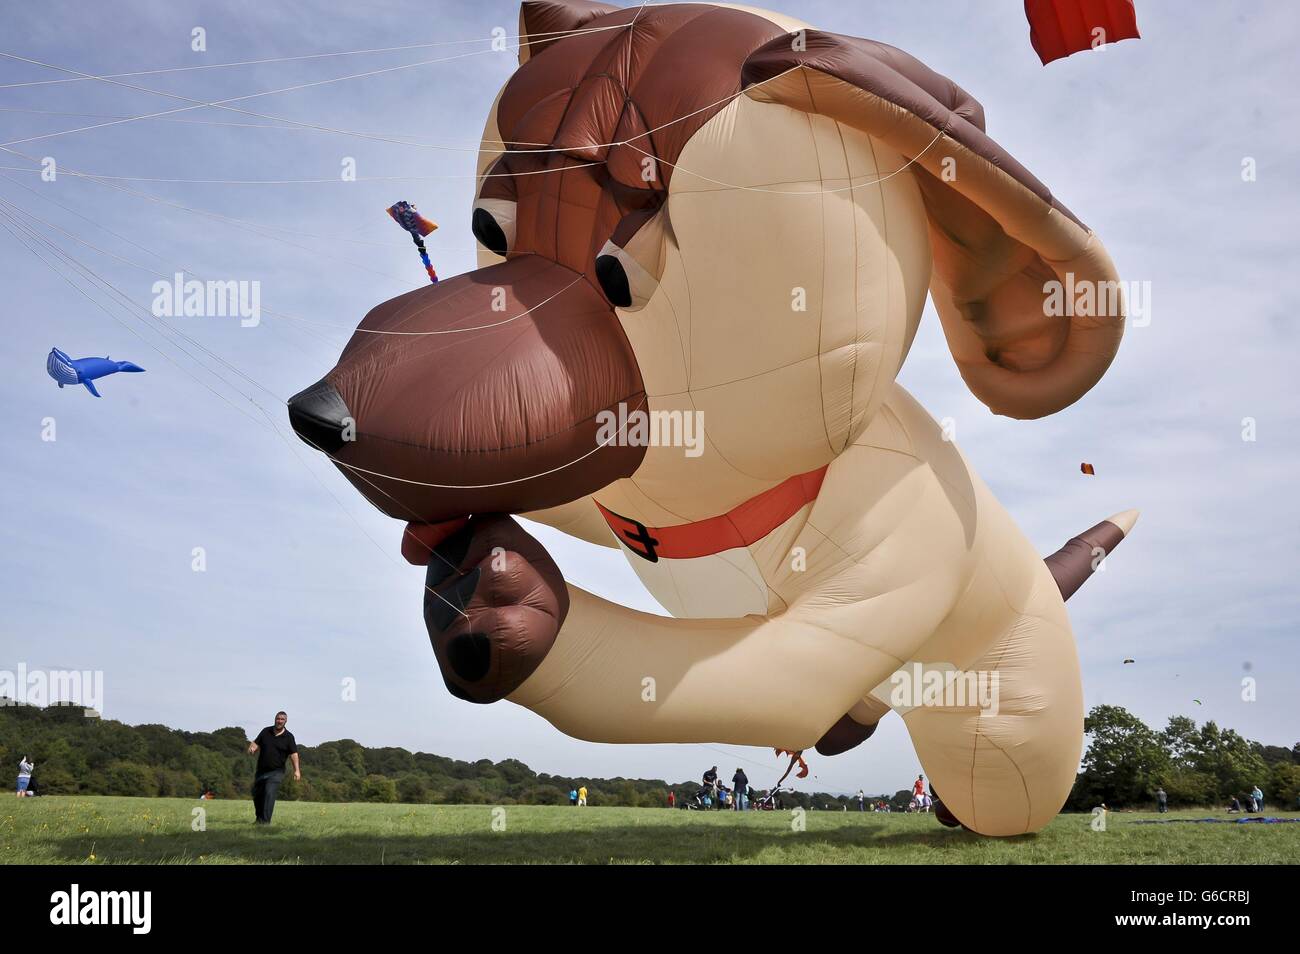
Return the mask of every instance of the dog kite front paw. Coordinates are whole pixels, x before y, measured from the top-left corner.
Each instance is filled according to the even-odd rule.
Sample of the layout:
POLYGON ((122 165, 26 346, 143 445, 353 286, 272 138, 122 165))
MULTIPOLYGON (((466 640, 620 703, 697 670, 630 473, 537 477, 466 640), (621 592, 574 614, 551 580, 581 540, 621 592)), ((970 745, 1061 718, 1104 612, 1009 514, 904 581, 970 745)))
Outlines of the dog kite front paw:
POLYGON ((568 596, 561 572, 542 545, 506 515, 472 516, 464 527, 434 547, 429 557, 424 603, 424 619, 447 689, 458 698, 477 703, 499 701, 520 686, 538 667, 551 648, 568 611, 568 596))

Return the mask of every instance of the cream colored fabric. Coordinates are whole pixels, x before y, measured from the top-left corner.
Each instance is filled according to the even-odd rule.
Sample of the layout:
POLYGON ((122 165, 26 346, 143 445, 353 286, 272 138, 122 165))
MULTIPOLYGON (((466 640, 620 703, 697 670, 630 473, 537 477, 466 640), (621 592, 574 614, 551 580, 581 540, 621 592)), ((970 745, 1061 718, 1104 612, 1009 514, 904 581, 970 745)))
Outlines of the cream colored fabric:
MULTIPOLYGON (((895 382, 931 290, 963 377, 996 411, 1041 414, 1095 382, 1085 353, 1114 337, 1082 321, 1056 332, 1068 345, 1046 381, 1028 354, 1017 372, 990 364, 987 335, 1007 334, 1005 325, 982 327, 968 305, 1026 264, 1015 257, 962 257, 963 230, 992 228, 1052 272, 1112 278, 1115 271, 1096 238, 990 165, 943 139, 915 116, 803 69, 734 99, 695 134, 678 159, 664 212, 625 249, 606 248, 633 265, 634 307, 618 314, 639 363, 651 409, 703 413, 705 453, 692 457, 673 447, 649 447, 638 472, 593 496, 622 516, 659 528, 718 516, 792 476, 829 464, 819 497, 759 542, 711 558, 650 566, 627 554, 651 592, 683 619, 642 614, 570 586, 571 610, 553 648, 534 674, 510 696, 574 737, 604 742, 713 742, 810 749, 843 714, 870 725, 890 710, 890 678, 915 663, 999 674, 998 711, 899 705, 926 774, 957 818, 986 835, 1012 835, 1040 828, 1059 811, 1075 775, 1082 741, 1082 697, 1076 653, 1063 602, 1043 561, 931 417, 895 382), (958 159, 960 185, 937 185, 944 156, 958 159)), ((590 499, 528 516, 595 542, 612 542, 590 499)), ((1014 281, 1000 295, 1024 293, 1014 281)))
POLYGON ((998 712, 914 708, 905 718, 925 771, 947 804, 966 824, 985 834, 1006 835, 1037 829, 1059 811, 1077 769, 1082 737, 1081 695, 1077 659, 1062 601, 1044 564, 936 423, 897 385, 878 416, 853 445, 832 464, 818 499, 787 548, 749 547, 772 589, 790 604, 786 612, 734 620, 672 619, 639 613, 571 587, 571 612, 550 655, 510 700, 535 710, 571 736, 606 742, 713 742, 807 749, 845 712, 878 717, 888 702, 868 694, 914 660, 999 673, 998 712), (789 554, 797 546, 806 552, 806 570, 791 570, 789 554))
POLYGON ((1094 314, 1055 319, 1044 314, 1045 279, 1118 290, 1118 272, 1096 236, 1044 201, 1004 171, 913 114, 869 92, 815 69, 797 68, 745 91, 755 101, 788 105, 814 115, 829 116, 879 138, 916 165, 926 200, 935 255, 935 271, 931 289, 948 341, 966 384, 994 413, 1023 418, 1041 417, 1070 405, 1096 384, 1112 360, 1123 332, 1124 306, 1122 293, 1111 298, 1094 314))

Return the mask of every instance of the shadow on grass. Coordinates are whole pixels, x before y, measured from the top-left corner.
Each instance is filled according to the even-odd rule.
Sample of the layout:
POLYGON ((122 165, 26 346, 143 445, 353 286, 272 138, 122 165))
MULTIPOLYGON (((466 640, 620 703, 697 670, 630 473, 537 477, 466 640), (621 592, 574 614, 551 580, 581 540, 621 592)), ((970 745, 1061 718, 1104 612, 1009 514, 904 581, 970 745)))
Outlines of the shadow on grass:
MULTIPOLYGON (((105 863, 212 863, 233 862, 322 864, 633 863, 701 863, 758 860, 781 862, 791 853, 829 862, 897 861, 909 849, 960 850, 985 839, 960 831, 903 832, 849 827, 798 833, 786 830, 636 825, 560 831, 483 831, 440 834, 314 834, 290 823, 261 829, 250 823, 202 832, 183 831, 146 836, 100 835, 92 838, 97 861, 105 863)), ((80 835, 50 840, 51 861, 78 863, 87 861, 92 837, 80 835)), ((1021 836, 1001 843, 1033 841, 1035 836, 1021 836)))

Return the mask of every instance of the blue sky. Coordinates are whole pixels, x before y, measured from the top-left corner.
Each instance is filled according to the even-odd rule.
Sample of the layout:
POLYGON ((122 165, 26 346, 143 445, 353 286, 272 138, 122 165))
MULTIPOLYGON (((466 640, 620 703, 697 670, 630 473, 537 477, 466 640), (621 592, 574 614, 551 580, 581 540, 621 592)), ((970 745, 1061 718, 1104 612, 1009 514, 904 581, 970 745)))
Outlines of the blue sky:
MULTIPOLYGON (((405 144, 302 128, 250 129, 265 120, 208 107, 10 146, 33 157, 55 157, 63 174, 44 183, 25 159, 0 152, 0 198, 45 221, 35 227, 136 302, 114 322, 0 230, 0 291, 9 360, 0 388, 4 515, 0 523, 0 668, 103 669, 107 717, 200 730, 238 724, 253 732, 282 707, 303 743, 345 737, 466 758, 519 758, 542 772, 694 778, 707 764, 744 764, 757 785, 778 767, 768 751, 733 747, 593 745, 566 738, 530 712, 507 704, 473 708, 446 695, 420 617, 422 573, 399 560, 400 525, 373 511, 333 469, 269 427, 242 390, 284 425, 282 401, 331 367, 350 329, 371 305, 424 282, 413 247, 382 212, 404 197, 442 225, 427 243, 441 275, 472 269, 473 152, 487 108, 515 61, 486 42, 495 26, 515 34, 515 3, 76 3, 55 1, 0 12, 0 51, 95 75, 421 44, 418 49, 125 77, 117 81, 207 102, 407 64, 409 68, 237 102, 238 108, 335 129, 417 141, 405 144), (173 324, 268 392, 185 344, 239 388, 226 386, 146 327, 152 283, 182 267, 203 277, 260 281, 263 308, 287 314, 244 329, 235 318, 173 319, 173 324), (134 360, 149 371, 100 381, 103 399, 53 385, 43 364, 49 348, 134 360), (316 183, 226 184, 137 180, 323 179, 316 183), (137 179, 106 184, 67 174, 76 170, 137 179), (359 182, 339 180, 344 158, 355 158, 359 182), (207 52, 191 51, 192 28, 206 29, 207 52), (207 572, 191 571, 193 548, 206 549, 207 572), (56 419, 57 441, 40 439, 44 418, 56 419), (341 700, 343 679, 356 679, 356 702, 341 700)), ((900 379, 937 418, 953 417, 962 449, 1044 555, 1106 515, 1135 506, 1143 515, 1133 535, 1070 603, 1089 704, 1120 704, 1157 726, 1173 713, 1214 720, 1267 743, 1292 745, 1299 737, 1297 622, 1297 336, 1293 322, 1300 126, 1294 90, 1300 12, 1285 5, 1137 0, 1142 39, 1041 67, 1018 2, 801 2, 793 12, 823 29, 879 39, 908 50, 982 101, 990 133, 1103 237, 1124 279, 1151 283, 1151 324, 1130 330, 1111 372, 1081 403, 1045 421, 1017 422, 991 416, 961 384, 931 307, 900 379), (1257 702, 1241 700, 1244 675, 1257 679, 1257 702), (1257 181, 1242 181, 1244 158, 1255 159, 1257 181), (1257 440, 1241 440, 1245 417, 1256 420, 1257 440)), ((17 86, 71 75, 0 58, 0 143, 188 105, 185 101, 96 81, 17 86)), ((813 758, 816 788, 896 791, 919 770, 900 719, 888 718, 871 742, 838 759, 813 758)), ((619 557, 539 529, 569 581, 642 609, 656 608, 619 557)))

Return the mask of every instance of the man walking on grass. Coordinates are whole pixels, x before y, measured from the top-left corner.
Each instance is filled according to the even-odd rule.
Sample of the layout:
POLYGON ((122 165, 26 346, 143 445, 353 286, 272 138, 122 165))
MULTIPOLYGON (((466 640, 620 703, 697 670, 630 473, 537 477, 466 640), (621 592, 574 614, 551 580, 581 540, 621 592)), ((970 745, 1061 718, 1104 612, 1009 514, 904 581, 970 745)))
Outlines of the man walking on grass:
POLYGON ((286 728, 287 715, 283 710, 275 715, 275 724, 262 729, 254 741, 249 743, 248 754, 258 756, 252 793, 257 824, 270 824, 277 794, 284 777, 286 760, 292 760, 295 781, 301 781, 299 758, 294 737, 286 728))

